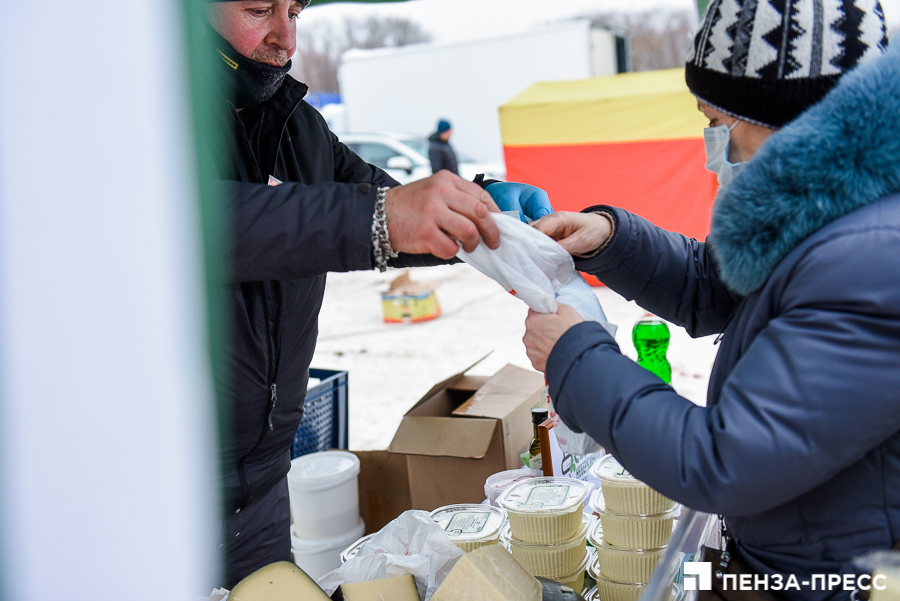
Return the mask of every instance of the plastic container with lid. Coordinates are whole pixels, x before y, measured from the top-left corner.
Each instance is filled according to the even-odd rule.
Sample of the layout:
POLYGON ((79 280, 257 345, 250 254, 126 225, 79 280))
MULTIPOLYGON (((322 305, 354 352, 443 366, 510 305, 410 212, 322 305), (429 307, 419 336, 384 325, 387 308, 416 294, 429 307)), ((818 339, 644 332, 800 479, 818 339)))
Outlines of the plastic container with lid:
POLYGON ((665 554, 666 548, 649 550, 629 549, 622 549, 605 544, 596 547, 600 573, 609 579, 620 582, 630 582, 649 583, 651 576, 665 554))
POLYGON ((603 541, 607 544, 626 549, 657 549, 667 546, 673 532, 674 519, 678 512, 677 506, 664 513, 645 515, 635 515, 621 514, 607 510, 602 491, 597 491, 592 495, 590 505, 592 510, 598 514, 603 532, 603 541))
POLYGON ((507 511, 512 537, 522 542, 539 543, 556 543, 568 540, 577 534, 582 527, 583 506, 592 486, 588 483, 577 479, 562 477, 539 477, 519 481, 509 486, 498 500, 498 505, 507 511))
MULTIPOLYGON (((599 594, 597 586, 595 586, 583 594, 584 601, 604 601, 599 594)), ((684 596, 684 591, 678 584, 674 584, 671 590, 671 594, 670 601, 681 601, 684 596)))
POLYGON ((438 508, 431 513, 431 518, 443 528, 454 543, 464 551, 468 552, 487 545, 498 543, 501 529, 504 523, 505 516, 502 510, 489 505, 475 504, 458 504, 438 508))
POLYGON ((301 456, 291 460, 291 468, 287 476, 291 511, 296 536, 308 540, 322 540, 345 536, 356 529, 360 520, 358 502, 358 490, 357 477, 360 471, 360 463, 356 455, 345 451, 324 451, 301 456))
POLYGON ((584 591, 585 573, 591 563, 592 557, 586 552, 583 560, 576 569, 570 573, 560 577, 547 577, 558 583, 573 589, 580 595, 584 591))
POLYGON ((493 506, 497 506, 497 500, 507 487, 516 482, 523 479, 543 476, 542 470, 534 470, 526 468, 520 469, 508 470, 496 473, 487 478, 484 487, 486 497, 493 506))
POLYGON ((599 568, 598 561, 594 561, 589 568, 589 572, 596 582, 596 599, 603 601, 638 601, 646 585, 639 583, 622 583, 611 580, 601 574, 599 568))
POLYGON ((341 553, 340 558, 342 564, 347 562, 350 559, 358 555, 360 551, 376 533, 372 533, 361 538, 354 542, 341 553))
POLYGON ((550 544, 539 544, 522 542, 514 538, 508 539, 509 549, 514 558, 532 574, 536 576, 552 578, 561 574, 572 574, 584 560, 586 551, 586 540, 591 522, 589 517, 583 514, 583 527, 575 536, 563 542, 550 544))
POLYGON ((602 575, 614 581, 623 582, 648 583, 653 572, 665 554, 666 548, 645 550, 635 549, 624 549, 604 543, 602 527, 599 522, 591 530, 588 535, 589 542, 594 546, 599 564, 599 570, 602 575))
POLYGON ((590 475, 600 481, 602 490, 609 510, 621 514, 628 514, 645 515, 663 513, 675 507, 675 502, 661 494, 633 476, 611 455, 606 455, 595 462, 591 468, 590 475))

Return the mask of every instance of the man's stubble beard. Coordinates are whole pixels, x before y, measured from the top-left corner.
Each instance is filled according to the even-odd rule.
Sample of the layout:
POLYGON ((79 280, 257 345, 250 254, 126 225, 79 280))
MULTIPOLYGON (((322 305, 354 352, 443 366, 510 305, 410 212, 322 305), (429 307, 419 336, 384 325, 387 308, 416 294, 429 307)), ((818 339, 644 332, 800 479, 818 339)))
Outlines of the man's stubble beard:
POLYGON ((256 62, 268 64, 278 63, 278 66, 283 66, 291 59, 287 52, 288 51, 268 47, 258 48, 247 58, 256 62))

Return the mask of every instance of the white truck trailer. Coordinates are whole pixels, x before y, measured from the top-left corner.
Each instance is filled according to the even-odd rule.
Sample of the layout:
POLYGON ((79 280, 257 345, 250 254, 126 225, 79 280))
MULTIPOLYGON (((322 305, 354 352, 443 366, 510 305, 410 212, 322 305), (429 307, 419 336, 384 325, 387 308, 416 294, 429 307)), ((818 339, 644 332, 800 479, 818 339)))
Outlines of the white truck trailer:
POLYGON ((567 80, 609 75, 630 70, 627 41, 623 32, 584 19, 551 24, 522 33, 457 43, 435 43, 369 50, 350 50, 343 55, 339 69, 339 78, 344 108, 344 128, 350 132, 400 132, 426 135, 433 132, 439 118, 448 119, 454 126, 452 145, 462 152, 482 161, 503 161, 503 153, 497 108, 536 81, 567 80))

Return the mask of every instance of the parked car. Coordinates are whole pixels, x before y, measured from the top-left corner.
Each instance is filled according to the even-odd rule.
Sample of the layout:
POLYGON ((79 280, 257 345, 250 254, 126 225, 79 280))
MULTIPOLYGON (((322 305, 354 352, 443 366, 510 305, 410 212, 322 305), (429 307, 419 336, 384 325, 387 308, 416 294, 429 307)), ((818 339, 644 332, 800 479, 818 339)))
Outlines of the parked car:
MULTIPOLYGON (((367 162, 384 170, 401 184, 407 183, 428 177, 432 174, 428 153, 429 142, 424 138, 415 135, 360 133, 343 133, 338 135, 342 142, 367 162)), ((460 176, 471 181, 478 173, 483 173, 486 179, 505 180, 505 167, 502 163, 480 162, 456 151, 460 176)))

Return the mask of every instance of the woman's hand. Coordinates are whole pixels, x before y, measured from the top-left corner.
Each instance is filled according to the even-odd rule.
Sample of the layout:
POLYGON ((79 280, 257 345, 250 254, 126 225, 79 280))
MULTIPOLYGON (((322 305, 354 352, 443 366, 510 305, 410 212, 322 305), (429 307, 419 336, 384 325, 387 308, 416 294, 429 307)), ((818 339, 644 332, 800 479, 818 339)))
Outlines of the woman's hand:
POLYGON ((574 308, 560 303, 556 314, 548 314, 540 313, 530 310, 526 319, 526 332, 523 338, 526 348, 527 354, 535 369, 542 372, 546 372, 546 363, 550 353, 557 342, 566 331, 573 326, 584 321, 574 308))
POLYGON ((612 232, 611 221, 606 217, 593 213, 583 213, 555 212, 532 223, 532 226, 555 240, 572 255, 584 255, 589 254, 602 246, 612 232))

